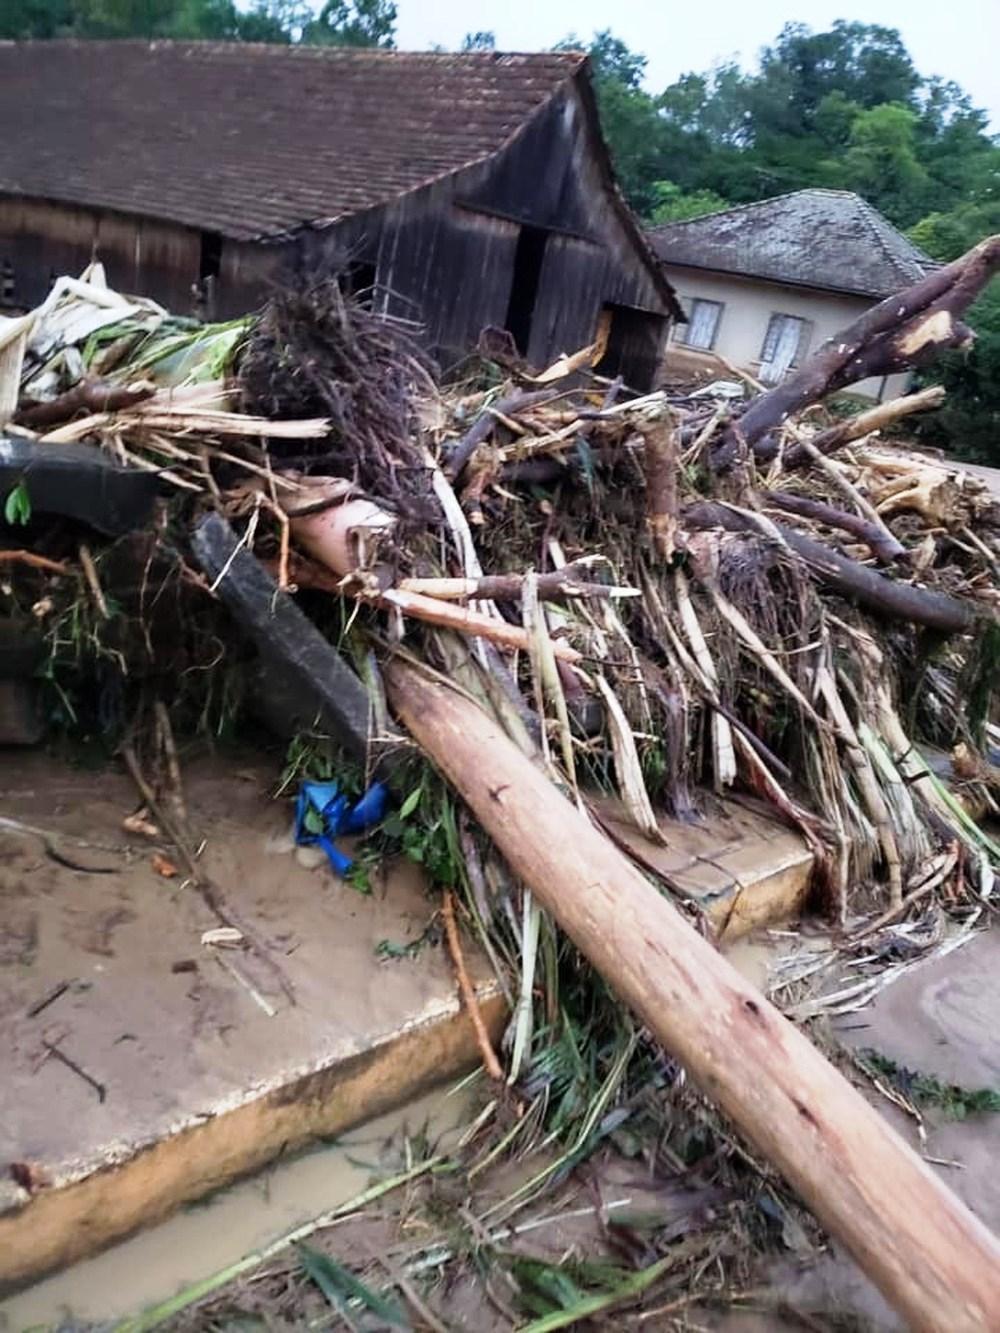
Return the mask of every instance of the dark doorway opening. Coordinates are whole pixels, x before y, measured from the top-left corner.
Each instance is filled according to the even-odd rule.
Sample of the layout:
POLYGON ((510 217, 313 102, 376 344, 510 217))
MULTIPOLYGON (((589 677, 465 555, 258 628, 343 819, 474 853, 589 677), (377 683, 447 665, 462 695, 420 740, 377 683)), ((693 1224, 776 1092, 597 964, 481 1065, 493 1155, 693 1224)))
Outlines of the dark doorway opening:
POLYGON ((604 356, 595 368, 595 372, 610 379, 620 376, 628 387, 640 392, 646 392, 654 388, 660 365, 667 322, 665 317, 628 306, 607 304, 602 309, 610 315, 611 321, 607 346, 604 356))
POLYGON ((549 233, 543 229, 527 226, 521 226, 515 252, 512 280, 506 322, 506 326, 522 356, 527 356, 546 247, 549 233))
POLYGON ((13 265, 9 257, 4 257, 0 266, 0 307, 13 308, 16 303, 16 287, 14 269, 13 265))
POLYGON ((223 237, 217 232, 203 231, 200 236, 199 273, 198 281, 193 286, 192 290, 194 301, 193 314, 202 321, 210 321, 216 317, 216 287, 220 275, 223 243, 223 237))
POLYGON ((341 288, 346 295, 353 297, 366 308, 373 308, 377 276, 377 267, 375 263, 359 260, 352 260, 342 272, 340 280, 341 288))
POLYGON ((221 235, 215 232, 203 231, 201 235, 199 270, 199 280, 203 282, 210 278, 214 279, 219 276, 221 269, 223 239, 221 235))

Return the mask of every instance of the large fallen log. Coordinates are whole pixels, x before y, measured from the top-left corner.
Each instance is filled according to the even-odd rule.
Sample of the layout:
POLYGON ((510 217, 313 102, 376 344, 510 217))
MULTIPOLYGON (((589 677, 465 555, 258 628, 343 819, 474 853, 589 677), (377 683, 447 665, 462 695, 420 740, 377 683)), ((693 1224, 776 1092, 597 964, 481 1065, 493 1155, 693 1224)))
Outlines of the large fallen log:
POLYGON ((727 467, 744 447, 752 447, 791 416, 829 394, 870 377, 880 377, 926 365, 944 350, 971 346, 975 334, 959 319, 1000 266, 1000 234, 983 240, 963 257, 930 273, 909 288, 892 295, 865 312, 847 328, 822 344, 792 376, 755 399, 739 419, 730 425, 712 459, 713 468, 727 467))
POLYGON ((473 702, 398 660, 388 668, 389 694, 399 718, 460 794, 514 870, 584 953, 706 1093, 794 1186, 825 1227, 840 1240, 914 1328, 932 1333, 993 1333, 1000 1328, 1000 1244, 811 1043, 720 956, 473 702))
MULTIPOLYGON (((782 524, 773 524, 779 535, 825 585, 871 611, 897 619, 923 625, 947 634, 970 631, 975 621, 975 609, 969 604, 944 593, 893 580, 782 524)), ((761 532, 752 515, 727 505, 707 501, 690 504, 683 510, 682 523, 689 528, 704 530, 720 527, 731 532, 761 532)))

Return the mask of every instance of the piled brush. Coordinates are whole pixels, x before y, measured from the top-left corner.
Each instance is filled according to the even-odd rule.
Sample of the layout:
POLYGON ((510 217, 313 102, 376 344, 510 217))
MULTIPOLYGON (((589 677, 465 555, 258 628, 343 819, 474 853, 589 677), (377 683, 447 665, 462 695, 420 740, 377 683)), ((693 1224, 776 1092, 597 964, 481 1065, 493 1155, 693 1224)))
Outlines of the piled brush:
MULTIPOLYGON (((884 448, 873 433, 939 400, 924 393, 842 421, 824 419, 816 400, 876 367, 897 369, 907 347, 962 340, 955 289, 967 299, 994 259, 980 248, 968 264, 893 300, 902 332, 879 307, 841 339, 850 357, 824 349, 790 383, 741 401, 659 393, 638 397, 584 373, 585 356, 531 379, 526 375, 441 396, 401 331, 335 290, 316 286, 276 299, 211 391, 222 399, 211 411, 183 396, 203 383, 70 421, 60 430, 160 472, 183 496, 172 531, 213 507, 241 525, 241 545, 270 560, 283 588, 311 589, 310 611, 364 666, 377 707, 385 707, 378 665, 400 648, 473 695, 582 808, 597 790, 616 792, 633 824, 657 842, 660 809, 694 820, 714 792, 751 792, 767 801, 810 842, 834 919, 851 929, 871 909, 880 925, 916 904, 940 903, 961 915, 990 894, 1000 850, 926 764, 922 744, 961 747, 963 772, 988 802, 996 785, 988 748, 996 658, 1000 514, 982 489, 939 462, 884 448)), ((533 1181, 530 1199, 631 1117, 644 1084, 675 1096, 682 1081, 562 934, 442 785, 424 771, 394 823, 444 888, 460 888, 468 917, 499 970, 513 1013, 503 1052, 508 1084, 497 1079, 477 1129, 496 1134, 485 1157, 558 1141, 562 1151, 533 1181)))
MULTIPOLYGON (((608 406, 602 390, 565 395, 557 402, 518 401, 514 385, 495 392, 505 402, 469 459, 462 457, 470 430, 455 435, 452 470, 487 559, 543 569, 585 551, 608 558, 617 583, 641 588, 644 596, 618 604, 610 634, 585 611, 560 616, 564 631, 584 655, 568 693, 611 689, 629 720, 637 772, 616 774, 620 792, 637 824, 655 836, 650 798, 684 813, 692 800, 685 775, 722 790, 736 783, 759 792, 799 826, 821 856, 823 875, 841 923, 878 885, 887 884, 889 905, 898 909, 921 882, 921 868, 930 851, 955 844, 961 851, 945 893, 961 900, 963 886, 988 892, 997 849, 925 765, 913 741, 958 747, 974 756, 966 771, 991 774, 981 753, 995 642, 1000 511, 983 487, 937 461, 872 444, 876 432, 940 401, 940 390, 927 391, 825 426, 813 400, 850 381, 847 348, 858 376, 877 365, 899 369, 904 344, 927 349, 967 337, 955 316, 995 263, 997 247, 987 246, 866 316, 809 362, 792 383, 734 405, 660 394, 608 406), (810 409, 806 416, 789 415, 788 404, 810 409)), ((629 764, 609 708, 604 773, 629 764)), ((593 736, 574 739, 591 773, 603 771, 593 736)))
MULTIPOLYGON (((966 338, 960 311, 992 270, 996 248, 988 244, 866 315, 777 389, 744 395, 634 394, 586 375, 592 347, 531 378, 525 370, 440 394, 408 331, 325 280, 275 295, 261 318, 213 330, 180 330, 160 312, 119 299, 118 318, 87 334, 83 376, 72 384, 73 344, 31 335, 49 358, 26 356, 33 394, 47 365, 50 399, 21 404, 22 431, 34 416, 42 441, 93 440, 122 460, 155 469, 177 493, 174 530, 212 506, 243 526, 243 543, 271 560, 280 584, 343 594, 362 607, 352 626, 386 643, 376 611, 389 611, 388 632, 489 703, 571 790, 614 789, 637 827, 658 840, 656 808, 697 819, 701 789, 753 791, 799 827, 815 851, 831 908, 842 924, 858 907, 901 907, 929 853, 954 844, 961 850, 944 893, 988 886, 994 847, 921 760, 918 742, 958 747, 981 807, 995 787, 984 744, 995 661, 999 511, 982 487, 938 461, 882 446, 877 433, 941 402, 938 389, 826 421, 816 401, 876 367, 882 373, 966 338), (99 364, 139 402, 99 401, 87 365, 99 364), (53 429, 53 411, 75 413, 53 429)), ((71 285, 53 308, 64 326, 78 321, 87 283, 71 285)))
MULTIPOLYGON (((889 450, 872 442, 875 432, 938 399, 921 394, 841 422, 811 410, 785 417, 758 458, 738 423, 765 418, 766 392, 737 403, 658 393, 636 398, 618 385, 541 375, 446 394, 419 440, 441 512, 439 553, 405 551, 388 584, 376 553, 351 570, 322 568, 323 546, 298 529, 309 556, 293 564, 295 583, 349 594, 391 612, 387 636, 370 616, 353 625, 384 649, 389 638, 475 696, 578 803, 587 804, 595 788, 615 791, 638 829, 659 840, 658 808, 696 819, 707 789, 756 793, 799 829, 815 851, 832 916, 851 930, 868 910, 883 924, 915 904, 939 903, 963 917, 989 892, 1000 851, 927 766, 919 746, 929 740, 964 746, 968 770, 990 774, 981 743, 990 715, 988 676, 976 662, 995 625, 1000 522, 986 491, 937 462, 889 450), (442 619, 435 630, 413 626, 411 596, 440 603, 442 619), (734 457, 722 451, 734 434, 740 444, 734 457)), ((499 1093, 489 1111, 506 1147, 524 1150, 552 1131, 578 1153, 610 1107, 625 1107, 642 1079, 643 1036, 447 795, 427 778, 417 810, 445 844, 433 861, 444 883, 458 881, 484 944, 505 975, 514 1016, 505 1043, 508 1076, 526 1103, 510 1125, 499 1093)))
MULTIPOLYGON (((431 496, 419 439, 418 399, 434 395, 433 367, 402 322, 380 314, 346 293, 336 275, 277 292, 254 326, 241 355, 237 379, 243 409, 273 419, 323 418, 329 425, 322 441, 300 460, 303 473, 343 477, 402 519, 411 536, 440 516, 431 496)), ((282 454, 273 446, 276 465, 282 454)))

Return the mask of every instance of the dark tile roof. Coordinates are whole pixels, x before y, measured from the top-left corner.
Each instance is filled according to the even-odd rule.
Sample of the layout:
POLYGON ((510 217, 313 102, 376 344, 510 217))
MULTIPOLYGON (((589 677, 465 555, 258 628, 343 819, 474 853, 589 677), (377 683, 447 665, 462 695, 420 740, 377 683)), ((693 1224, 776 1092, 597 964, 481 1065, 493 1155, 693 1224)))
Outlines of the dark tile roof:
POLYGON ((855 193, 822 189, 809 189, 651 229, 648 234, 655 252, 664 263, 692 266, 793 284, 882 298, 916 281, 936 265, 866 201, 855 193))
POLYGON ((243 239, 281 233, 308 221, 328 221, 368 208, 495 153, 585 62, 579 53, 518 54, 416 54, 357 49, 201 43, 52 41, 0 44, 0 122, 8 128, 0 138, 0 193, 149 215, 243 239))

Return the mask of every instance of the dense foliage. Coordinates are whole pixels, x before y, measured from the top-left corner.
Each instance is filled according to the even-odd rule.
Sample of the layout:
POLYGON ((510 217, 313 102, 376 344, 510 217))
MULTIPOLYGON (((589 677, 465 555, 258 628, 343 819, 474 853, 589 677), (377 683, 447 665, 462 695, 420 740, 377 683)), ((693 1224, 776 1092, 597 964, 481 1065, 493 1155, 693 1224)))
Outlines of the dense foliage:
POLYGON ((988 132, 988 118, 956 84, 919 75, 897 31, 878 26, 838 20, 828 32, 814 33, 801 24, 787 24, 773 45, 763 50, 758 70, 747 72, 735 63, 721 63, 702 73, 686 73, 659 94, 643 87, 646 60, 605 30, 589 44, 605 124, 625 191, 640 214, 650 216, 657 202, 657 182, 669 181, 683 194, 703 190, 731 203, 742 203, 813 185, 854 190, 865 195, 899 227, 910 228, 927 216, 996 197, 1000 170, 1000 147, 988 132))
MULTIPOLYGON (((653 222, 665 222, 806 187, 849 189, 861 193, 935 259, 948 261, 1000 228, 1000 143, 989 133, 988 118, 957 84, 919 75, 898 32, 878 25, 839 21, 818 34, 799 24, 787 24, 752 72, 727 62, 701 73, 687 73, 658 94, 644 87, 646 60, 607 31, 596 34, 590 46, 602 116, 623 188, 638 213, 653 222)), ((995 283, 974 307, 970 319, 979 337, 969 356, 952 355, 933 375, 948 387, 948 405, 923 426, 926 436, 954 451, 1000 464, 1000 283, 995 283)))
POLYGON ((100 38, 156 37, 182 39, 239 40, 266 42, 328 44, 391 47, 394 43, 396 7, 392 0, 328 0, 317 10, 303 0, 257 0, 248 8, 238 7, 234 0, 0 0, 0 38, 13 39, 67 37, 100 38))

